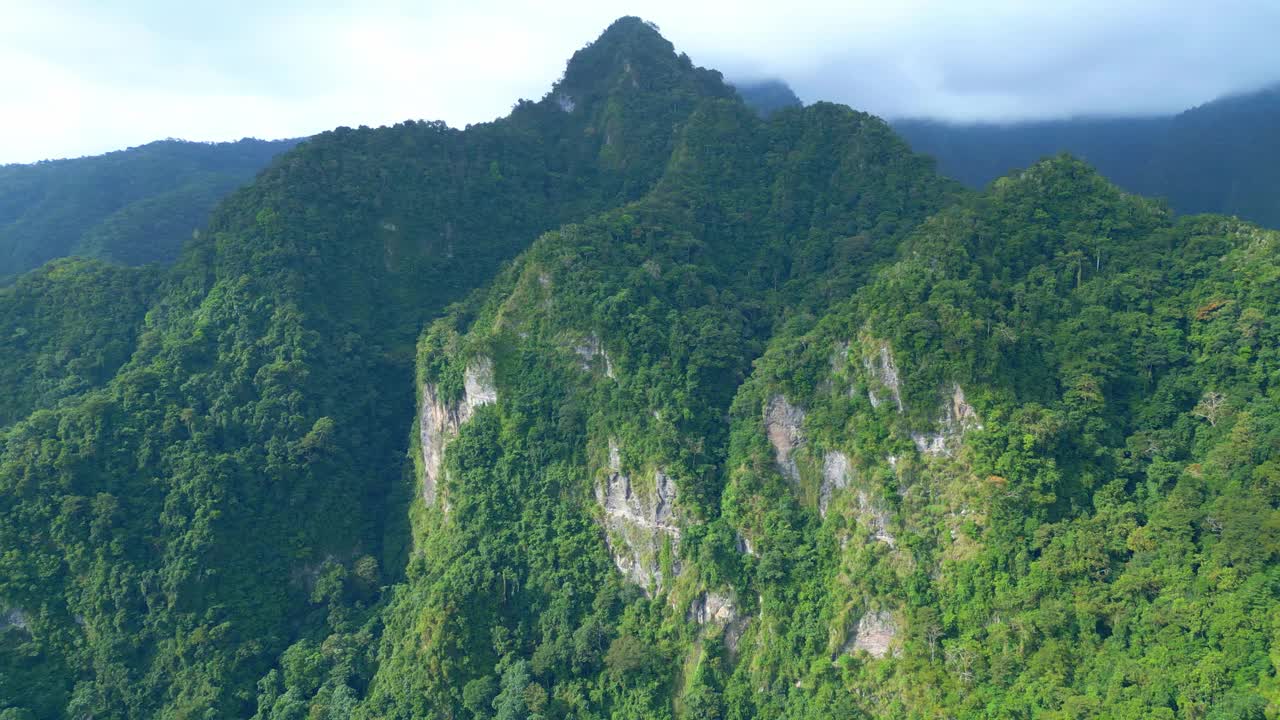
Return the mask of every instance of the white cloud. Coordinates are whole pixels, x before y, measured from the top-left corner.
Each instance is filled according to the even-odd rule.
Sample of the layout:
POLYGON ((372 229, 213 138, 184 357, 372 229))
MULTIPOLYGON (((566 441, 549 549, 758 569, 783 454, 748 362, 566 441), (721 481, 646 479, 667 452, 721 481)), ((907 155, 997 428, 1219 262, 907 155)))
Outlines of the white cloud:
MULTIPOLYGON (((339 125, 385 124, 411 118, 442 119, 456 126, 503 116, 519 97, 538 98, 560 74, 566 59, 617 17, 638 11, 628 2, 436 2, 185 2, 78 3, 71 0, 6 0, 0 45, 0 163, 92 154, 170 136, 207 140, 306 135, 339 125)), ((652 0, 640 12, 697 63, 721 69, 730 77, 778 76, 790 81, 805 100, 831 99, 887 116, 930 115, 956 119, 1009 119, 1091 113, 1117 114, 1172 111, 1277 79, 1271 30, 1280 26, 1280 4, 1270 0, 1225 0, 1221 3, 1093 0, 1057 3, 935 0, 754 2, 652 0)))

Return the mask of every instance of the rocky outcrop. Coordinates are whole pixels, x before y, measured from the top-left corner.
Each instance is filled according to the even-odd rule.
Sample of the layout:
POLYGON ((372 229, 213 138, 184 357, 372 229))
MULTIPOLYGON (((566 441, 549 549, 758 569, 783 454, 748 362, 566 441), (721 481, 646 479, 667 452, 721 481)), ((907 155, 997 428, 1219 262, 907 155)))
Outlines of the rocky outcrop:
POLYGON ((831 451, 824 456, 823 477, 819 490, 819 511, 821 516, 825 518, 830 501, 835 493, 848 487, 850 479, 850 469, 848 456, 839 451, 831 451))
POLYGON ((896 548, 896 537, 889 532, 889 513, 871 498, 867 491, 859 490, 857 494, 858 518, 859 524, 870 532, 871 537, 874 541, 886 544, 891 548, 896 548))
POLYGON ((845 643, 843 651, 848 654, 863 651, 876 658, 887 657, 894 649, 894 644, 898 631, 898 627, 892 613, 885 611, 870 611, 863 614, 852 636, 845 643))
MULTIPOLYGON (((852 473, 848 457, 840 451, 831 451, 824 456, 823 479, 819 491, 819 511, 821 516, 825 518, 832 499, 836 493, 849 487, 852 477, 852 473)), ((889 514, 866 490, 858 489, 856 496, 856 514, 858 525, 868 531, 872 540, 896 547, 896 539, 889 531, 889 514)))
POLYGON ((878 349, 870 355, 864 357, 863 362, 869 380, 868 398, 873 407, 878 407, 887 399, 892 399, 899 413, 903 412, 904 406, 901 396, 901 386, 899 372, 890 347, 885 341, 877 342, 878 349))
POLYGON ((655 472, 653 488, 650 492, 642 492, 632 484, 630 477, 622 472, 620 449, 612 440, 609 447, 609 464, 607 477, 596 488, 596 498, 604 513, 603 521, 606 532, 606 541, 615 564, 628 580, 638 585, 651 595, 661 590, 669 579, 664 577, 661 561, 661 554, 664 544, 670 543, 672 555, 672 571, 678 574, 679 564, 676 556, 680 535, 676 502, 678 490, 675 480, 660 470, 655 472))
POLYGON ((765 413, 765 424, 766 434, 775 452, 775 458, 777 466, 782 475, 793 482, 798 482, 800 478, 798 466, 793 455, 805 442, 802 426, 805 414, 799 407, 792 405, 781 393, 770 397, 765 413))
POLYGON ((599 338, 593 334, 587 336, 573 346, 573 350, 580 358, 579 368, 585 372, 591 372, 596 360, 599 359, 603 361, 603 367, 606 377, 611 378, 615 377, 613 365, 599 338))
POLYGON ((723 629, 726 648, 731 652, 736 651, 738 643, 749 619, 738 612, 733 596, 712 591, 707 591, 699 595, 693 602, 688 613, 688 620, 702 626, 723 629))
POLYGON ((962 388, 957 384, 953 388, 949 401, 944 404, 942 413, 937 422, 937 433, 913 433, 911 437, 917 448, 923 455, 940 456, 949 456, 953 454, 963 435, 968 429, 981 428, 975 409, 967 402, 962 388))
POLYGON ((733 600, 730 596, 711 591, 701 593, 691 606, 689 613, 689 620, 703 626, 709 623, 723 626, 737 618, 737 612, 733 600))
POLYGON ((472 362, 464 371, 464 390, 462 398, 455 402, 446 402, 437 385, 430 383, 424 384, 419 414, 419 428, 424 470, 422 482, 422 494, 427 506, 435 505, 442 479, 444 453, 448 443, 474 414, 477 408, 498 401, 492 361, 487 358, 481 357, 472 362))

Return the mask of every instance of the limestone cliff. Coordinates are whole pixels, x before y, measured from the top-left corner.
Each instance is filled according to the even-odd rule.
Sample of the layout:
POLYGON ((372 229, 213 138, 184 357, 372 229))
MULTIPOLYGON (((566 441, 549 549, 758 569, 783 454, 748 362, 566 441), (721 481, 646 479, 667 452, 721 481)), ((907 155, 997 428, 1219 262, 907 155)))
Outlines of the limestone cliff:
POLYGON ((424 471, 422 481, 422 496, 428 506, 434 505, 439 494, 443 467, 444 453, 448 443, 474 414, 477 408, 498 401, 492 361, 485 357, 479 357, 467 366, 464 373, 464 389, 461 399, 451 402, 443 396, 439 387, 433 383, 424 383, 419 411, 419 423, 420 441, 424 471))
POLYGON ((606 533, 606 542, 616 565, 626 578, 652 594, 662 590, 670 580, 663 568, 663 553, 667 553, 670 560, 669 570, 673 574, 680 572, 677 553, 680 536, 676 503, 678 491, 676 481, 661 470, 654 471, 653 487, 642 489, 633 485, 631 478, 622 471, 621 453, 617 444, 610 442, 607 475, 595 486, 596 499, 603 511, 603 522, 606 533))

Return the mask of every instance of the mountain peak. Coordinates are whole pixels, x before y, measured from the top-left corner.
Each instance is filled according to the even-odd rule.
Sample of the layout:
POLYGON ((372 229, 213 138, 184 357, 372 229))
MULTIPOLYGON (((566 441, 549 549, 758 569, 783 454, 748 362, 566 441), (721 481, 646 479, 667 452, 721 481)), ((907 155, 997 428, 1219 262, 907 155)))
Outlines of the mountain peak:
POLYGON ((563 78, 556 86, 556 91, 584 98, 621 91, 663 91, 682 85, 695 78, 703 91, 711 90, 710 95, 725 96, 732 92, 724 85, 720 73, 695 67, 686 55, 677 53, 672 43, 661 35, 656 25, 633 16, 626 16, 615 21, 593 42, 576 52, 568 62, 563 78))

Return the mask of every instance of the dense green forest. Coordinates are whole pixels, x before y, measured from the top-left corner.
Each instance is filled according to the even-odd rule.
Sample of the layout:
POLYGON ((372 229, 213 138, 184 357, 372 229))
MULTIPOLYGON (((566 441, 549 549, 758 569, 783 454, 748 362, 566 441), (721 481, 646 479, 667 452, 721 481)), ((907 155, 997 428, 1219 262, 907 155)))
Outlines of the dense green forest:
POLYGON ((1219 215, 1176 219, 1163 204, 1125 193, 1078 159, 1056 156, 972 192, 945 178, 880 119, 826 102, 754 112, 717 72, 696 67, 645 21, 624 17, 576 54, 545 98, 517 103, 509 117, 459 130, 428 122, 330 131, 292 149, 223 201, 170 268, 128 268, 79 257, 53 262, 0 290, 6 397, 0 422, 0 719, 63 718, 681 718, 1268 718, 1280 713, 1280 394, 1280 234, 1219 215))
POLYGON ((172 262, 193 232, 204 228, 215 205, 233 190, 251 180, 273 157, 295 145, 297 140, 265 141, 247 139, 229 143, 201 143, 167 140, 98 156, 21 165, 0 165, 0 282, 52 259, 72 255, 97 258, 126 265, 172 262))
POLYGON ((1188 214, 1209 212, 1233 215, 1268 227, 1280 228, 1280 173, 1276 169, 1280 164, 1280 85, 1216 100, 1172 116, 1128 118, 1086 118, 1010 124, 954 124, 925 120, 897 120, 892 125, 918 151, 937 158, 941 172, 977 189, 1005 174, 1057 153, 1068 152, 1089 162, 1113 182, 1131 192, 1166 199, 1175 211, 1188 214))

